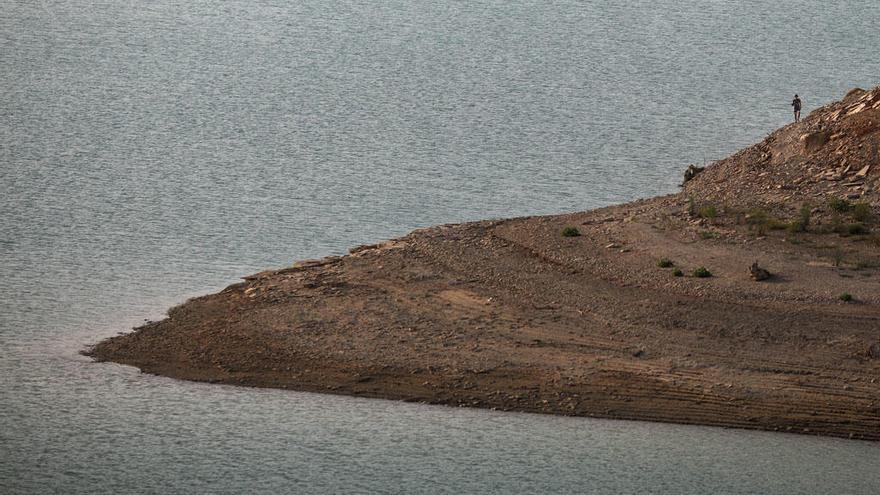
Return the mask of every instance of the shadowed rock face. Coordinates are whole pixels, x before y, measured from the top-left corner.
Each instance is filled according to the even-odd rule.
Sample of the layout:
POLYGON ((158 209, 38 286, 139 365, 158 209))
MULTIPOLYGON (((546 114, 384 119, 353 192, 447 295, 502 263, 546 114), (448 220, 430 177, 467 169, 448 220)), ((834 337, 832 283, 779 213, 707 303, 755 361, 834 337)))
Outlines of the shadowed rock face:
MULTIPOLYGON (((858 189, 859 198, 876 207, 876 169, 869 167, 858 187, 823 178, 827 169, 851 178, 866 166, 864 145, 876 134, 875 91, 858 92, 774 133, 766 141, 710 166, 686 184, 683 193, 589 212, 431 227, 388 242, 353 248, 348 256, 298 262, 291 267, 254 274, 216 294, 195 298, 169 311, 168 318, 98 344, 87 352, 98 360, 134 365, 149 373, 193 380, 558 414, 637 419, 776 430, 880 440, 880 289, 880 251, 870 235, 843 235, 823 229, 824 203, 814 211, 800 207, 805 200, 858 189), (752 204, 771 205, 760 228, 741 208, 752 204), (828 141, 805 155, 802 134, 827 133, 828 141), (673 276, 694 273, 696 267, 707 267, 713 277, 673 276), (799 219, 798 229, 778 230, 775 226, 799 219), (565 228, 576 228, 581 236, 563 236, 565 228), (841 302, 842 293, 853 294, 853 303, 841 302)), ((876 219, 865 219, 863 228, 877 229, 876 219)))

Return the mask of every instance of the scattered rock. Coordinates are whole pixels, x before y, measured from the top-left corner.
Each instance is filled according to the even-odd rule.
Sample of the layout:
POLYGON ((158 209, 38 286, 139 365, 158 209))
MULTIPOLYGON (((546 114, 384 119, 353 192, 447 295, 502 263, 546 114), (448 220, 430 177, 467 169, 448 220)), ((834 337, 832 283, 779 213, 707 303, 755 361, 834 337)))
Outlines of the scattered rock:
POLYGON ((875 342, 868 347, 867 354, 869 358, 880 359, 880 342, 875 342))
POLYGON ((705 170, 705 167, 698 167, 694 165, 689 165, 684 174, 684 183, 688 182, 701 172, 705 170))
POLYGON ((845 95, 844 100, 849 100, 863 96, 866 92, 866 90, 857 87, 851 90, 845 95))
POLYGON ((763 268, 759 267, 758 263, 756 260, 750 267, 749 271, 752 279, 756 281, 761 281, 769 279, 771 275, 769 271, 763 268))

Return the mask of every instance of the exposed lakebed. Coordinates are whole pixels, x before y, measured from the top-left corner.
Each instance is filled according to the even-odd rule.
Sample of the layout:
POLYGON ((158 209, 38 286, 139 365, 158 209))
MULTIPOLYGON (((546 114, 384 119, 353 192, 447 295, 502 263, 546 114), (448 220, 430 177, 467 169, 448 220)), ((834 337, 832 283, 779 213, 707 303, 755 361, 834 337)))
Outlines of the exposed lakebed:
POLYGON ((82 347, 153 318, 187 297, 217 290, 246 274, 404 234, 413 228, 446 222, 585 209, 673 191, 685 164, 719 158, 756 140, 788 119, 787 98, 799 90, 807 107, 837 98, 853 86, 875 85, 878 17, 870 2, 845 7, 805 1, 794 10, 809 13, 815 29, 790 29, 791 6, 748 8, 736 3, 684 8, 675 3, 512 5, 463 6, 446 1, 426 6, 357 4, 343 10, 316 2, 285 4, 161 2, 146 5, 49 2, 8 4, 3 10, 2 102, 4 111, 0 243, 1 443, 0 484, 9 492, 186 491, 415 492, 578 491, 589 487, 598 492, 871 493, 877 485, 876 444, 717 429, 495 413, 297 393, 203 385, 152 377, 116 365, 96 365, 76 355, 82 347))

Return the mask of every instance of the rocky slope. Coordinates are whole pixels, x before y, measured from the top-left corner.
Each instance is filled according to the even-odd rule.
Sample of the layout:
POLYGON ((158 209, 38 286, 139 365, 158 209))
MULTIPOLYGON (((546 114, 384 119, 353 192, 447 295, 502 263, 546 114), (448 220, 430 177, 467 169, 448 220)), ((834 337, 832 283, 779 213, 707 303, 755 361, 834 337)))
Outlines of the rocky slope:
POLYGON ((792 209, 805 201, 822 207, 831 197, 865 201, 876 207, 880 204, 880 104, 880 86, 869 91, 854 89, 842 100, 815 110, 799 123, 793 123, 769 134, 765 140, 714 164, 685 185, 685 194, 730 206, 746 207, 764 205, 792 209))

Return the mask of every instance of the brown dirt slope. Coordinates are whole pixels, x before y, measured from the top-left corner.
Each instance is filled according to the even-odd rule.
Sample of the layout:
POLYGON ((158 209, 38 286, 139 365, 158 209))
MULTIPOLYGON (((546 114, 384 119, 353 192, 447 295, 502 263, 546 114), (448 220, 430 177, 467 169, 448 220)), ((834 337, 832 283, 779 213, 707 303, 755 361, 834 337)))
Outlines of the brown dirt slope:
POLYGON ((636 419, 788 431, 880 440, 880 242, 876 233, 878 169, 868 146, 877 134, 877 91, 852 93, 843 101, 813 112, 806 120, 779 130, 762 143, 715 164, 689 182, 680 194, 582 213, 431 227, 382 244, 354 248, 350 255, 297 263, 293 267, 258 273, 216 294, 195 298, 169 311, 168 318, 101 342, 87 352, 98 360, 134 365, 144 371, 184 379, 557 414, 636 419), (756 260, 773 274, 767 281, 752 281, 748 268, 756 260), (565 227, 577 227, 580 236, 562 236, 565 227), (712 277, 694 276, 704 266, 712 277))

